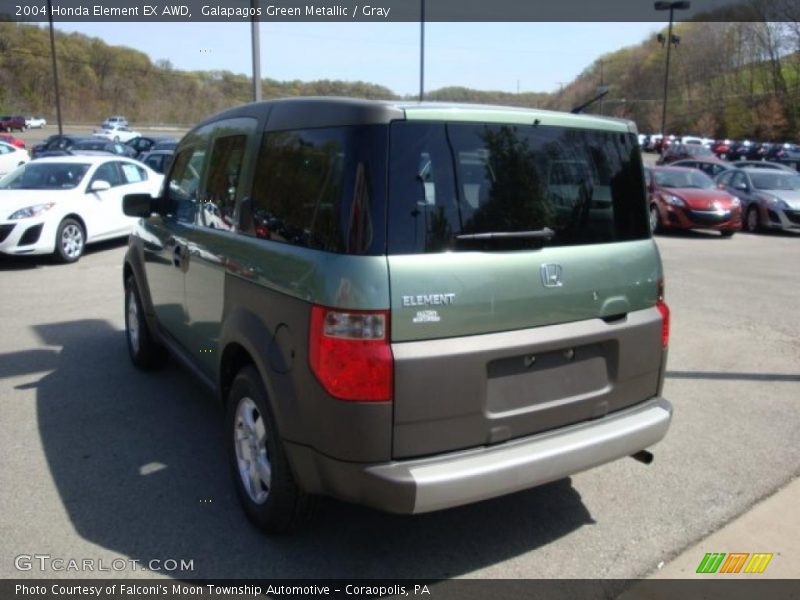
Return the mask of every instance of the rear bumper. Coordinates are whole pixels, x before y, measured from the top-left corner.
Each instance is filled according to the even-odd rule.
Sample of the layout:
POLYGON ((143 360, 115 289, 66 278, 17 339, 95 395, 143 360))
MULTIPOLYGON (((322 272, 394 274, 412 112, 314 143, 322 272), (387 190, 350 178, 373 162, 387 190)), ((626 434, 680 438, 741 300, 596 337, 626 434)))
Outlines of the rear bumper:
POLYGON ((640 451, 658 442, 665 436, 671 420, 672 406, 665 398, 656 397, 633 407, 613 413, 601 418, 497 445, 440 455, 429 458, 369 465, 343 462, 321 455, 306 447, 290 444, 286 448, 300 484, 311 493, 322 493, 389 512, 407 514, 428 512, 480 501, 544 484, 640 451))

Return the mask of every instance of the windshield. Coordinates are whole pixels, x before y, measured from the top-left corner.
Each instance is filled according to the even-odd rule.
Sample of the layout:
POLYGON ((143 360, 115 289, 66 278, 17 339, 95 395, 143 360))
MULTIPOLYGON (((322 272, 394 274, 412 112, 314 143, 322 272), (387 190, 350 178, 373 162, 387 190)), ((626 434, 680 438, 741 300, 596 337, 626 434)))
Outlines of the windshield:
POLYGON ((755 188, 765 190, 783 190, 785 191, 800 190, 800 175, 788 173, 765 173, 750 174, 750 177, 755 188))
POLYGON ((573 245, 639 239, 649 237, 641 162, 637 138, 631 134, 548 126, 459 123, 397 122, 391 128, 389 187, 389 254, 395 254, 477 249, 508 250, 555 245, 573 245), (522 234, 488 238, 487 233, 522 234), (553 235, 529 235, 551 229, 553 235))
POLYGON ((656 186, 668 188, 686 188, 711 189, 715 187, 714 181, 702 172, 694 170, 679 171, 667 170, 655 170, 654 174, 656 186))
POLYGON ((0 189, 49 189, 53 190, 74 188, 79 185, 89 168, 90 164, 74 163, 50 163, 32 162, 19 167, 0 180, 0 189))

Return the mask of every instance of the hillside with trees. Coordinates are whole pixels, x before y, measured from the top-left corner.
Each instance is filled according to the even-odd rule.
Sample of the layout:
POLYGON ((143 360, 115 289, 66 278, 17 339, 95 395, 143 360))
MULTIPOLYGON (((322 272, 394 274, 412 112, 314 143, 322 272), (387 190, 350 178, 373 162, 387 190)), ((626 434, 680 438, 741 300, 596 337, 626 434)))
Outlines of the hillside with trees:
MULTIPOLYGON (((680 42, 672 48, 667 132, 690 132, 709 136, 781 140, 800 138, 800 3, 787 3, 779 21, 749 22, 679 22, 673 29, 680 42)), ((99 39, 56 31, 56 41, 64 121, 94 124, 109 114, 124 113, 136 123, 190 125, 213 112, 251 100, 250 78, 227 71, 180 71, 164 60, 155 62, 138 50, 110 45, 99 39)), ((428 100, 501 104, 567 110, 594 96, 601 84, 609 87, 609 95, 586 111, 634 119, 642 131, 656 131, 660 128, 666 48, 654 38, 600 57, 558 93, 512 93, 449 87, 425 93, 428 100)), ((0 113, 47 114, 52 121, 55 103, 47 29, 28 25, 0 23, 0 113)), ((263 79, 263 98, 309 95, 362 97, 376 99, 403 99, 388 88, 370 83, 322 80, 309 82, 263 79)))

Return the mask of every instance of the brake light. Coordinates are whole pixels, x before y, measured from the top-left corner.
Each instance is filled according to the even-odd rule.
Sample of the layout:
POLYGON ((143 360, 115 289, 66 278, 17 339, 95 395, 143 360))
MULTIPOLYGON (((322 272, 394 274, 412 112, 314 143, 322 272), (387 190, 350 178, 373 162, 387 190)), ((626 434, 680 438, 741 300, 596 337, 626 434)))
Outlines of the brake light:
POLYGON ((670 324, 670 310, 664 299, 664 281, 662 277, 657 283, 657 299, 656 306, 662 317, 662 330, 661 339, 663 348, 667 348, 669 340, 670 324))
POLYGON ((344 311, 313 305, 311 313, 309 341, 309 360, 312 371, 328 393, 340 400, 368 402, 391 401, 393 386, 393 358, 388 336, 389 311, 344 311))

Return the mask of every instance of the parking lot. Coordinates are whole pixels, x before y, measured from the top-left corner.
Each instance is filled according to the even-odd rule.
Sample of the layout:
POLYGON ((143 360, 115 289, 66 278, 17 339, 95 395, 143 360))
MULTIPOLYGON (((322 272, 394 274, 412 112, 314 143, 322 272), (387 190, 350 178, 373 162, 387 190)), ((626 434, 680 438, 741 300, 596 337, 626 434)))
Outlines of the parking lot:
MULTIPOLYGON (((674 555, 800 474, 800 324, 794 315, 800 293, 800 236, 794 233, 733 236, 696 232, 659 237, 673 321, 665 395, 675 406, 674 424, 649 467, 628 458, 547 486, 471 506, 415 517, 392 516, 332 501, 323 502, 313 525, 293 537, 266 538, 248 523, 238 505, 223 454, 221 412, 212 396, 177 365, 148 376, 136 371, 128 360, 123 333, 122 242, 95 246, 75 265, 56 265, 47 259, 1 259, 0 367, 0 577, 77 577, 77 573, 35 568, 19 572, 16 556, 43 554, 62 559, 191 561, 191 569, 155 573, 126 567, 118 576, 342 578, 347 577, 633 578, 645 576, 674 555)), ((108 572, 83 572, 82 576, 109 576, 108 572)))

